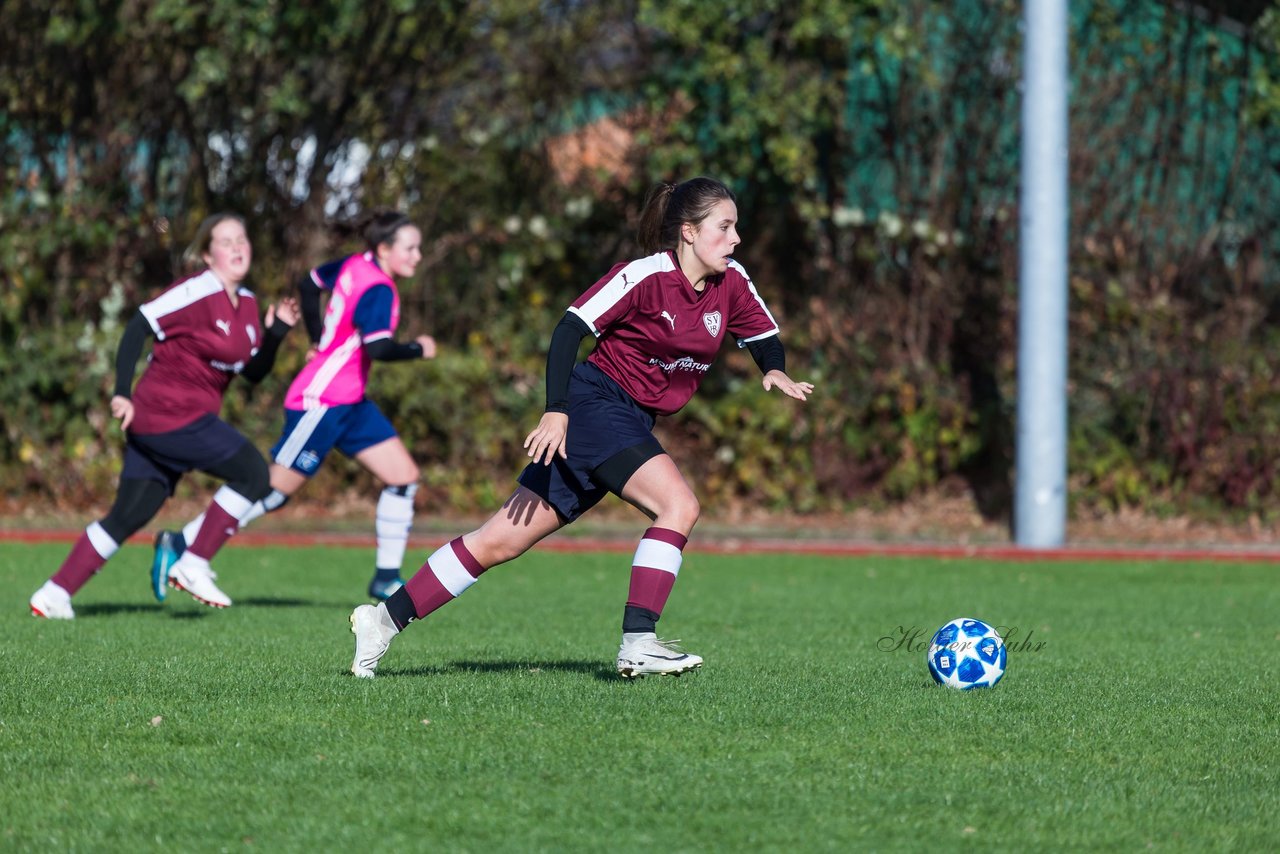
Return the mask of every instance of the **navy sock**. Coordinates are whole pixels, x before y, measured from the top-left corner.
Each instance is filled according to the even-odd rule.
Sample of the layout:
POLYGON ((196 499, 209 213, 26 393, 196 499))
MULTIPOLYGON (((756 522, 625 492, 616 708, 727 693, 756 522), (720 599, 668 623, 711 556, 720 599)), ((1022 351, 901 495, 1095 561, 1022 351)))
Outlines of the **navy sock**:
POLYGON ((624 633, 649 632, 656 632, 656 623, 660 615, 648 609, 630 605, 626 605, 624 611, 624 616, 622 629, 624 633))
POLYGON ((416 607, 410 595, 407 587, 402 587, 388 598, 384 604, 390 617, 398 629, 403 629, 411 622, 417 619, 416 607))
POLYGON ((400 576, 400 572, 399 568, 392 568, 388 569, 382 568, 376 568, 373 581, 378 582, 386 582, 398 580, 400 576))

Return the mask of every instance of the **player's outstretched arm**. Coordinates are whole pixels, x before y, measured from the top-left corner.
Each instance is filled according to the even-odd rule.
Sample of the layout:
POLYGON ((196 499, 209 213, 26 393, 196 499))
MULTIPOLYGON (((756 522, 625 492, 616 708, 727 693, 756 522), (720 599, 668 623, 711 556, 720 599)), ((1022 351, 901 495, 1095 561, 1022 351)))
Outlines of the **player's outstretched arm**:
POLYGON ((768 391, 776 387, 785 394, 801 401, 807 400, 807 396, 814 392, 814 384, 807 382, 798 382, 791 379, 787 374, 780 370, 775 369, 768 372, 763 378, 762 383, 764 390, 768 391))
POLYGON ((264 338, 259 347, 242 369, 240 375, 251 383, 257 384, 268 375, 274 365, 279 347, 284 338, 298 321, 300 316, 297 301, 291 297, 286 297, 277 304, 268 305, 264 322, 264 338))
POLYGON ((266 317, 265 327, 269 328, 273 325, 275 320, 281 321, 291 329, 296 326, 301 316, 298 300, 293 297, 284 297, 278 304, 269 306, 266 317))

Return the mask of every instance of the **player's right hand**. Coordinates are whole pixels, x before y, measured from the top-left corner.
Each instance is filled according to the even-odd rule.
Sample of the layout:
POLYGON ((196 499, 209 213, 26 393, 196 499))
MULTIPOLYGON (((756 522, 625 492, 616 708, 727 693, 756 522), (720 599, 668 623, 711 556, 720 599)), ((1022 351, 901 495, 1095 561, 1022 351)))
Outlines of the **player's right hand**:
POLYGON ((422 349, 422 358, 426 359, 435 358, 437 351, 436 344, 433 338, 427 335, 420 335, 414 340, 419 344, 422 349))
POLYGON ((113 417, 121 420, 121 430, 127 430, 134 417, 134 405, 130 399, 119 395, 111 397, 110 408, 113 417))
POLYGON ((549 465, 557 454, 562 458, 567 458, 566 444, 568 415, 563 413, 549 412, 543 415, 538 426, 527 437, 523 446, 534 461, 549 465))

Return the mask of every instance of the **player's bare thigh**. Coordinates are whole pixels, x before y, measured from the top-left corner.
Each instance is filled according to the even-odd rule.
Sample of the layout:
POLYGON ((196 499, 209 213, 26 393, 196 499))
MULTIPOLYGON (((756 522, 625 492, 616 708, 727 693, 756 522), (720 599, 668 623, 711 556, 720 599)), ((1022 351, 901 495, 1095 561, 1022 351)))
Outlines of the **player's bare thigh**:
POLYGON ((559 529, 564 524, 557 512, 545 500, 523 486, 519 486, 503 506, 479 528, 463 537, 464 546, 486 568, 514 559, 545 537, 559 529))
POLYGON ((379 443, 366 448, 355 455, 356 460, 386 485, 400 486, 415 483, 419 476, 419 470, 401 439, 394 436, 379 443))
POLYGON ((669 455, 660 454, 648 460, 628 479, 621 492, 621 497, 645 513, 658 525, 686 536, 690 534, 700 515, 700 505, 690 486, 669 455))

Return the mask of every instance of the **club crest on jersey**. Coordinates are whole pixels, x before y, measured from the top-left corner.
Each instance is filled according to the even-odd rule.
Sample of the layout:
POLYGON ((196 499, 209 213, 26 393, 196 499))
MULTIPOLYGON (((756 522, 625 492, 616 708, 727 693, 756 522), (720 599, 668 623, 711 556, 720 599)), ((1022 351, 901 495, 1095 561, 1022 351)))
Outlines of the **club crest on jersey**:
POLYGON ((704 324, 709 333, 713 338, 717 337, 721 328, 722 318, 721 312, 716 311, 703 314, 703 320, 704 324))
POLYGON ((222 331, 224 335, 229 336, 230 332, 230 321, 222 319, 216 319, 214 322, 216 327, 222 331))

